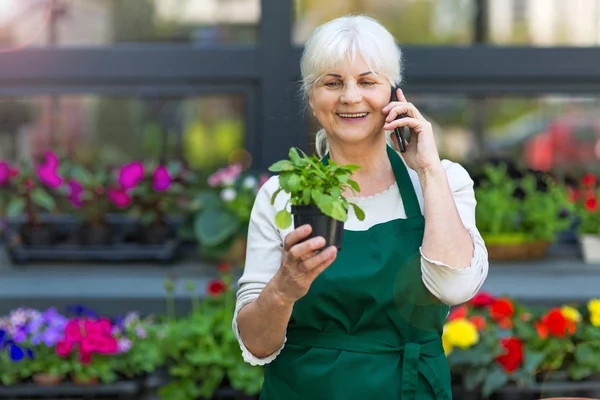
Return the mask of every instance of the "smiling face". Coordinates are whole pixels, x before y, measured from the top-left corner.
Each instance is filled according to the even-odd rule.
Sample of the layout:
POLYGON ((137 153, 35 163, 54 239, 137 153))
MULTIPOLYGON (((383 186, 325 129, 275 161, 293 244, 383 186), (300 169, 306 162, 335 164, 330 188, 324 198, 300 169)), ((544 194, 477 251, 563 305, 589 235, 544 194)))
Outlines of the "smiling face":
POLYGON ((327 132, 329 140, 355 144, 374 140, 383 133, 383 127, 386 115, 381 111, 390 102, 391 85, 385 77, 370 69, 363 57, 358 56, 353 63, 347 62, 330 71, 325 71, 326 75, 314 85, 310 93, 309 102, 319 123, 327 132))

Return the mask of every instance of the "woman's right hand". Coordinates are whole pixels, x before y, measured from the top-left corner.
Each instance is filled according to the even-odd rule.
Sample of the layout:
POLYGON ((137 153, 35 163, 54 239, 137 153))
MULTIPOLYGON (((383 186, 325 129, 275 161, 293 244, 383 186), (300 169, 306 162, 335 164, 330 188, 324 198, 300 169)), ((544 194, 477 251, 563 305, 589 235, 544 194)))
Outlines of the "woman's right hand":
POLYGON ((322 271, 332 264, 337 255, 337 248, 334 246, 330 246, 317 253, 325 244, 325 239, 321 236, 301 241, 311 234, 312 228, 310 225, 304 225, 295 229, 288 234, 285 239, 282 257, 282 265, 274 277, 277 290, 283 301, 293 303, 306 295, 312 283, 322 271))

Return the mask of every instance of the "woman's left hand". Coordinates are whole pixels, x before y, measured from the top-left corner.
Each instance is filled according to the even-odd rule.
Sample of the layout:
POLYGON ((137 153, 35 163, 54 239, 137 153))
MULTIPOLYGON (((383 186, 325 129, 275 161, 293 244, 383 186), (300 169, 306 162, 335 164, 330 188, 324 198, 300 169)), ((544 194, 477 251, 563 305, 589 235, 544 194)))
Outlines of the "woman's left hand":
MULTIPOLYGON (((397 127, 402 127, 406 126, 412 129, 410 143, 406 143, 406 150, 402 155, 408 166, 412 169, 418 172, 440 168, 441 162, 435 140, 431 123, 426 120, 415 106, 407 101, 401 89, 397 89, 397 94, 398 102, 391 102, 382 110, 387 116, 384 129, 388 131, 392 131, 397 127), (407 114, 407 117, 394 120, 399 114, 407 114)), ((395 135, 392 134, 392 139, 398 148, 398 146, 395 135)))

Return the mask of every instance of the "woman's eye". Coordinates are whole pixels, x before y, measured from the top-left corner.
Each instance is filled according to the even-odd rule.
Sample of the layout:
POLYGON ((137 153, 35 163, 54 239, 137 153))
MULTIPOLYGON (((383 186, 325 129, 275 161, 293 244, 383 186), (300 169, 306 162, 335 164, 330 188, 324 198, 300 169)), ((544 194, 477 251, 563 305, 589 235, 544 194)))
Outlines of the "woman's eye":
POLYGON ((362 84, 366 86, 370 86, 375 84, 375 82, 367 81, 363 81, 362 84))
POLYGON ((339 85, 339 83, 334 81, 333 82, 329 82, 324 85, 330 87, 335 87, 339 85))

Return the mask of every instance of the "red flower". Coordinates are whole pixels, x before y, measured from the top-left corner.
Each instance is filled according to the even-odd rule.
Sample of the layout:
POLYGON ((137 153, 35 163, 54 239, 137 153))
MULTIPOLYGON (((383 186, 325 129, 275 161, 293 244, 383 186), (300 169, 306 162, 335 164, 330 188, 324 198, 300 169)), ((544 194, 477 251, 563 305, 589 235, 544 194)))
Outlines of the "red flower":
POLYGON ((218 296, 225 291, 226 287, 226 286, 223 281, 219 280, 212 280, 208 285, 207 290, 209 295, 212 296, 218 296))
POLYGON ((596 178, 594 174, 592 173, 588 173, 583 177, 581 182, 583 186, 588 187, 592 186, 596 184, 596 178))
POLYGON ((592 212, 596 212, 598 209, 598 202, 596 197, 594 196, 592 197, 588 197, 585 201, 585 207, 588 211, 592 212))
POLYGON ((490 309, 490 314, 493 320, 498 322, 503 319, 512 317, 514 311, 514 307, 512 303, 509 299, 501 298, 496 300, 491 304, 490 309))
POLYGON ((548 328, 543 324, 539 322, 536 322, 535 325, 538 336, 542 339, 546 339, 548 336, 548 328))
POLYGON ((485 307, 493 303, 495 299, 494 298, 491 294, 485 292, 481 292, 477 294, 469 301, 469 304, 473 305, 475 307, 485 307))
POLYGON ((218 271, 223 272, 228 272, 232 269, 231 268, 230 264, 224 263, 222 263, 218 265, 218 271))
POLYGON ((63 357, 67 357, 69 355, 73 348, 74 343, 70 341, 65 340, 61 340, 56 343, 56 352, 59 356, 63 357))
POLYGON ((464 318, 466 318, 468 313, 468 308, 464 305, 463 305, 453 309, 452 310, 449 314, 447 320, 450 321, 457 319, 464 318))
POLYGON ((484 329, 487 323, 484 317, 482 316, 473 316, 469 318, 469 321, 474 324, 479 331, 484 329))
POLYGON ((546 334, 548 333, 554 336, 562 338, 568 334, 574 334, 576 329, 575 323, 564 316, 560 309, 556 308, 552 308, 547 314, 542 317, 540 327, 536 326, 539 335, 546 334))
POLYGON ((511 373, 517 370, 521 365, 523 361, 523 344, 518 338, 514 337, 507 338, 502 338, 500 345, 507 351, 502 354, 495 359, 503 368, 507 373, 511 373))
POLYGON ((579 199, 581 194, 579 190, 571 187, 567 187, 568 197, 568 201, 572 203, 574 203, 579 199))

